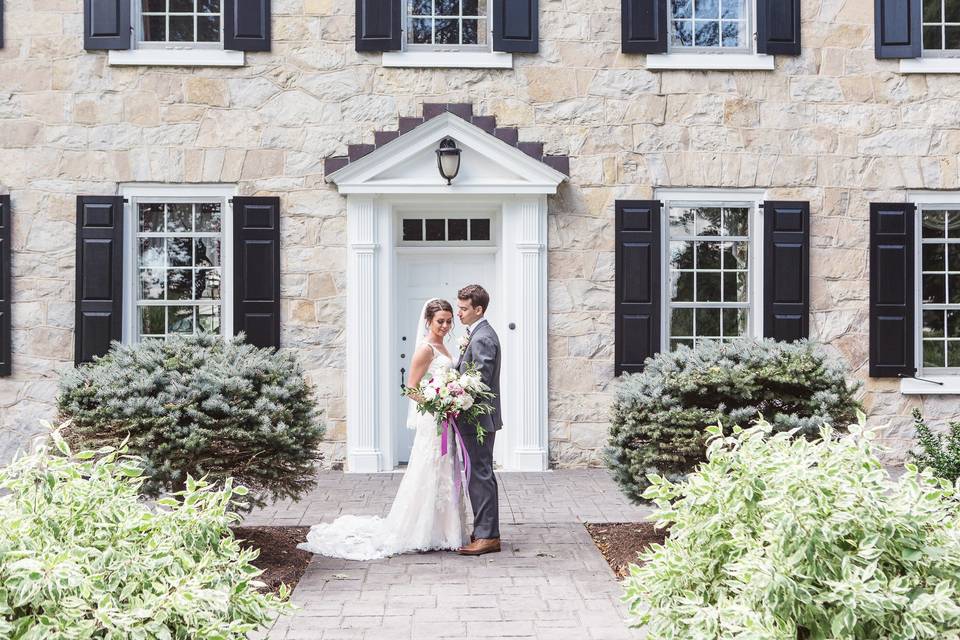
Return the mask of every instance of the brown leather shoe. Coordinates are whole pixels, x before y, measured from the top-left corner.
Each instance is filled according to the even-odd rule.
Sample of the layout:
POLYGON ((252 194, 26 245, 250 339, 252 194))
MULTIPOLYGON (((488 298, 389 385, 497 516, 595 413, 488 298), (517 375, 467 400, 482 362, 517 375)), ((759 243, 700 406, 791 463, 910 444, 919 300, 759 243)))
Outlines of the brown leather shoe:
POLYGON ((492 538, 490 539, 477 539, 465 546, 460 548, 457 552, 462 555, 477 556, 501 551, 500 538, 492 538))

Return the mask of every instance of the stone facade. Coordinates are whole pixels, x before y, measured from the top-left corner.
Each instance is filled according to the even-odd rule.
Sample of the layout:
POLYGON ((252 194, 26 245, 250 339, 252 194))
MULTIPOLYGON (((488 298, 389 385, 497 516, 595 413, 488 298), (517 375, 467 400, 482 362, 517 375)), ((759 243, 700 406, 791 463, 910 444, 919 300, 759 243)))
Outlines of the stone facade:
POLYGON ((354 52, 354 3, 328 0, 273 0, 273 51, 247 54, 245 66, 234 68, 110 67, 105 52, 84 52, 81 0, 15 0, 6 3, 6 44, 0 53, 0 191, 11 193, 14 216, 14 376, 0 381, 0 450, 6 458, 37 428, 37 418, 51 418, 59 371, 72 365, 76 194, 114 194, 121 182, 235 183, 242 195, 279 195, 283 214, 282 341, 299 349, 328 422, 328 461, 343 459, 345 432, 345 199, 324 181, 323 158, 346 154, 347 144, 372 143, 372 131, 396 128, 399 117, 420 115, 423 102, 473 103, 476 113, 495 115, 501 126, 518 127, 521 140, 543 140, 546 154, 570 156, 570 179, 549 202, 549 369, 551 458, 558 466, 597 465, 605 437, 613 376, 614 199, 651 197, 656 187, 768 188, 768 198, 810 200, 812 213, 812 337, 844 357, 864 384, 863 400, 874 422, 884 425, 896 457, 909 445, 909 409, 920 404, 934 422, 954 416, 954 399, 901 396, 896 381, 867 379, 868 202, 903 199, 905 189, 960 189, 960 82, 955 75, 900 75, 896 61, 875 60, 872 0, 803 0, 803 55, 777 58, 775 71, 647 71, 644 56, 621 54, 619 0, 540 0, 540 53, 514 56, 513 70, 383 68, 378 55, 354 52))

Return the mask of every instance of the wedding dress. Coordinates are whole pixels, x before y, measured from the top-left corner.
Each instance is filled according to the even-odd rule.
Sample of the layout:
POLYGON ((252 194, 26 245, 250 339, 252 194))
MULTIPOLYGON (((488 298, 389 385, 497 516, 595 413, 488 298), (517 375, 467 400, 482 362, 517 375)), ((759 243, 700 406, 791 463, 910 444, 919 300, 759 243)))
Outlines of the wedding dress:
MULTIPOLYGON (((452 439, 446 455, 441 455, 441 439, 433 416, 418 413, 408 421, 408 426, 415 426, 416 432, 408 464, 388 517, 344 515, 331 522, 312 526, 305 542, 297 547, 319 555, 354 560, 373 560, 406 552, 445 549, 457 549, 469 541, 466 517, 468 509, 465 481, 461 482, 458 491, 456 479, 459 472, 458 449, 452 439)), ((423 380, 439 375, 454 363, 430 344, 434 356, 423 380)))

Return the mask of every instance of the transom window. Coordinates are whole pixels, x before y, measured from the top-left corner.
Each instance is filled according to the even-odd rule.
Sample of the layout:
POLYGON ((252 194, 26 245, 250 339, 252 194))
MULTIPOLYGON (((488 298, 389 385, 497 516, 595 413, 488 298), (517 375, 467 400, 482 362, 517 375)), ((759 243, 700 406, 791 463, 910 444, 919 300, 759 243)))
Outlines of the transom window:
POLYGON ((670 26, 669 49, 673 50, 746 51, 752 47, 748 38, 750 31, 750 10, 753 0, 712 0, 670 0, 670 26))
POLYGON ((924 54, 935 56, 955 56, 960 55, 960 0, 923 0, 923 16, 922 39, 924 54))
POLYGON ((728 342, 749 334, 751 323, 750 272, 751 205, 679 203, 668 205, 668 253, 667 278, 668 284, 667 319, 670 350, 682 344, 694 348, 706 339, 728 342))
POLYGON ((405 48, 411 50, 458 50, 469 49, 490 50, 490 26, 486 0, 406 0, 406 21, 405 48))
POLYGON ((221 0, 140 0, 141 30, 139 36, 140 42, 159 46, 179 44, 194 46, 216 46, 222 42, 221 0))
POLYGON ((162 338, 172 334, 222 333, 223 301, 222 283, 223 279, 222 247, 223 239, 223 201, 164 202, 160 201, 146 202, 141 200, 136 203, 136 327, 139 338, 162 338))
POLYGON ((402 242, 432 243, 451 242, 489 242, 491 238, 491 220, 487 218, 403 218, 402 222, 402 242))
POLYGON ((960 367, 960 205, 950 207, 925 207, 921 209, 920 304, 922 328, 922 367, 927 370, 960 367))

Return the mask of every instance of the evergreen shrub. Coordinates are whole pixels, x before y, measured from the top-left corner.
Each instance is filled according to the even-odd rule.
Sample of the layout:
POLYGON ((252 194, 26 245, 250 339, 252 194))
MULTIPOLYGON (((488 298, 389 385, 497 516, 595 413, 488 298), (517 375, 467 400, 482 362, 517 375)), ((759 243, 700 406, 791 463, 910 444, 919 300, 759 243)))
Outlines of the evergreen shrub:
POLYGON ((263 349, 244 343, 240 337, 225 339, 221 336, 197 335, 145 341, 135 345, 114 344, 108 354, 63 376, 58 404, 61 417, 72 422, 64 434, 71 445, 93 448, 118 445, 126 440, 131 452, 144 458, 147 476, 142 488, 148 497, 184 488, 187 476, 204 477, 218 484, 231 477, 251 491, 249 505, 263 506, 266 499, 297 498, 315 485, 315 467, 321 456, 317 449, 324 432, 312 398, 312 390, 295 355, 287 350, 263 349))
POLYGON ((840 438, 826 426, 815 442, 780 432, 767 422, 723 438, 719 426, 712 427, 707 462, 679 484, 654 475, 644 497, 655 501, 654 521, 671 532, 665 543, 647 548, 624 582, 628 603, 637 625, 645 625, 649 640, 706 638, 784 640, 943 640, 960 638, 960 514, 956 487, 911 463, 900 480, 892 481, 870 445, 875 434, 864 429, 862 421, 840 438))
POLYGON ((260 570, 251 564, 258 552, 240 546, 228 528, 240 519, 228 506, 246 491, 227 482, 220 491, 203 481, 188 480, 185 491, 164 498, 152 509, 140 499, 140 486, 144 479, 142 461, 119 449, 84 450, 74 454, 56 431, 50 440, 0 470, 0 637, 28 640, 67 639, 131 640, 136 639, 199 640, 244 640, 249 632, 268 626, 277 614, 289 611, 286 586, 281 586, 280 596, 258 592, 260 570))
POLYGON ((730 343, 705 342, 694 350, 682 345, 674 351, 660 353, 646 361, 644 372, 623 376, 613 405, 609 445, 605 458, 616 480, 629 499, 639 502, 647 485, 647 473, 657 473, 673 480, 680 479, 705 459, 705 428, 718 423, 727 428, 735 424, 746 424, 762 415, 776 431, 795 430, 803 436, 816 437, 822 424, 845 425, 854 422, 859 403, 853 398, 858 386, 847 383, 845 366, 829 357, 813 344, 803 341, 793 343, 745 339, 730 343))
POLYGON ((911 456, 919 468, 929 467, 934 474, 953 483, 960 477, 960 422, 950 422, 949 431, 945 434, 934 433, 925 422, 919 409, 913 409, 914 422, 920 451, 911 451, 911 456))

